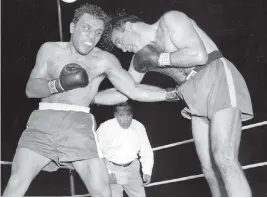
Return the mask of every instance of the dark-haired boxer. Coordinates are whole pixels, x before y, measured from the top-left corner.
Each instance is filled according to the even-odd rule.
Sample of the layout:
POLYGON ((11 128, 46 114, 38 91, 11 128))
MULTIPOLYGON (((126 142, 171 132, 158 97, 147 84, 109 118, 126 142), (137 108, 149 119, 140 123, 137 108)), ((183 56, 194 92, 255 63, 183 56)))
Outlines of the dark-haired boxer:
MULTIPOLYGON (((34 177, 43 169, 49 171, 55 171, 61 165, 72 166, 78 172, 92 196, 112 196, 108 182, 108 173, 103 160, 99 154, 94 131, 95 126, 93 115, 91 115, 88 107, 94 98, 103 79, 107 77, 116 88, 127 96, 135 100, 146 101, 159 101, 173 99, 177 96, 160 88, 149 86, 143 86, 136 83, 132 77, 127 71, 123 70, 117 58, 111 54, 95 47, 99 40, 104 30, 105 25, 108 20, 108 16, 100 7, 93 5, 85 4, 76 10, 70 26, 71 37, 70 42, 47 42, 42 45, 38 52, 35 65, 32 71, 26 87, 26 93, 29 98, 41 98, 41 102, 38 109, 33 112, 28 120, 27 129, 23 132, 18 144, 17 150, 13 160, 11 176, 3 196, 23 196, 28 188, 34 177)), ((109 100, 108 96, 105 100, 109 100)))
MULTIPOLYGON (((251 196, 251 190, 240 165, 238 161, 238 152, 241 134, 242 121, 253 118, 253 114, 250 95, 245 82, 242 76, 233 64, 222 55, 215 44, 204 31, 199 28, 197 24, 184 13, 177 11, 168 11, 156 23, 152 24, 145 23, 139 18, 132 15, 128 15, 116 17, 110 22, 112 26, 106 34, 104 40, 108 47, 112 48, 109 42, 110 39, 114 45, 125 52, 131 52, 135 53, 130 66, 129 71, 137 82, 141 82, 146 72, 152 71, 159 72, 172 77, 177 83, 177 94, 181 100, 185 101, 187 106, 182 112, 183 116, 191 120, 194 140, 204 175, 208 182, 213 196, 251 196), (227 195, 223 194, 226 189, 227 195), (220 185, 220 181, 225 185, 220 185)), ((106 93, 112 95, 112 90, 108 90, 99 93, 95 99, 100 102, 106 93)), ((119 95, 114 92, 113 95, 119 95)))

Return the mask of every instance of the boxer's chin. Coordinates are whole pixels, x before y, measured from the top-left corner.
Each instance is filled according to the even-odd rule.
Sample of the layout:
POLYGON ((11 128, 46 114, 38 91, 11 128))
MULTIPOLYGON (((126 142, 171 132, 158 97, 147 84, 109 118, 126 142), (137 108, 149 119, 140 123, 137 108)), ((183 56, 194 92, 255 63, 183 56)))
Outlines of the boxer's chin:
POLYGON ((80 49, 79 50, 78 52, 82 55, 87 55, 92 49, 92 47, 88 47, 80 49))

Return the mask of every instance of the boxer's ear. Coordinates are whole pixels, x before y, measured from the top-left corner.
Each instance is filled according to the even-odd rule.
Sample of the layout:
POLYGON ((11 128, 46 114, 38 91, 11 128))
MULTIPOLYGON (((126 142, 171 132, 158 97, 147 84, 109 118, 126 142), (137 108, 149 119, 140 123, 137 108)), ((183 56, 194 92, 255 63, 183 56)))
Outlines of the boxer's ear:
POLYGON ((128 21, 128 22, 125 23, 125 30, 129 31, 133 30, 132 29, 133 24, 132 23, 128 21))
POLYGON ((75 24, 72 22, 71 21, 70 25, 69 29, 70 27, 70 33, 72 34, 74 32, 75 24))

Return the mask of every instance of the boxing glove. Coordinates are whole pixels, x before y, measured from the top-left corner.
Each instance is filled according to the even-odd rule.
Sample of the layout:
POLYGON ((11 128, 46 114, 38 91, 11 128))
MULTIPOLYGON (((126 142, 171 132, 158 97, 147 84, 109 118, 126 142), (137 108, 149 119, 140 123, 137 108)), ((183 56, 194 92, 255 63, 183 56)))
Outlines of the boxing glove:
POLYGON ((159 50, 157 49, 155 45, 150 44, 148 45, 147 45, 135 54, 133 61, 133 65, 136 71, 141 72, 139 73, 144 73, 150 70, 152 70, 158 67, 158 61, 160 54, 159 50))
POLYGON ((136 71, 141 72, 139 73, 144 73, 148 71, 152 71, 157 69, 166 65, 171 65, 170 58, 170 53, 161 53, 157 47, 158 46, 151 44, 149 44, 147 45, 135 54, 133 61, 133 65, 136 71))
POLYGON ((60 93, 65 92, 63 91, 68 91, 73 89, 86 87, 89 83, 89 78, 87 73, 86 70, 79 65, 75 63, 70 63, 63 67, 63 68, 60 73, 59 78, 52 80, 48 83, 49 91, 50 89, 51 94, 60 93))
POLYGON ((165 99, 166 97, 166 101, 172 102, 180 100, 178 93, 178 89, 179 87, 178 85, 174 88, 169 88, 165 89, 167 93, 166 94, 165 99))

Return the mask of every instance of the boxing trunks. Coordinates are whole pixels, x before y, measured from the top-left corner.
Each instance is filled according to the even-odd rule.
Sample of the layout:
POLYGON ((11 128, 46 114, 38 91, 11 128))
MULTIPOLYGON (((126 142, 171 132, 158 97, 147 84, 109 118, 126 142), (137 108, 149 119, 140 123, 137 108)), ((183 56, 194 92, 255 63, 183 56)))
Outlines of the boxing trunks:
POLYGON ((223 109, 234 107, 239 108, 242 114, 242 121, 248 120, 253 118, 253 113, 250 95, 247 86, 243 77, 232 63, 222 56, 219 51, 215 51, 210 53, 207 63, 204 65, 195 67, 194 71, 187 76, 187 81, 179 87, 177 92, 180 98, 184 100, 187 106, 187 107, 182 110, 182 115, 186 118, 191 119, 191 116, 195 116, 204 117, 211 119, 213 114, 223 109))
POLYGON ((39 105, 39 110, 33 111, 29 118, 26 130, 23 132, 18 144, 18 148, 26 148, 35 152, 52 160, 43 170, 48 171, 56 171, 61 166, 66 166, 73 169, 72 162, 76 161, 102 157, 97 142, 95 131, 95 120, 88 107, 56 103, 47 103, 41 102, 39 105))

